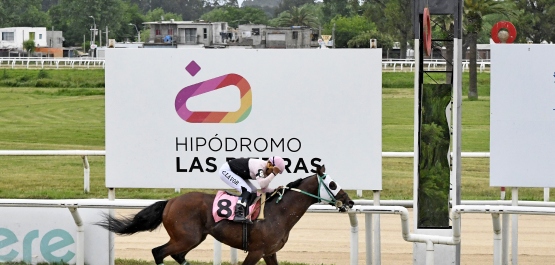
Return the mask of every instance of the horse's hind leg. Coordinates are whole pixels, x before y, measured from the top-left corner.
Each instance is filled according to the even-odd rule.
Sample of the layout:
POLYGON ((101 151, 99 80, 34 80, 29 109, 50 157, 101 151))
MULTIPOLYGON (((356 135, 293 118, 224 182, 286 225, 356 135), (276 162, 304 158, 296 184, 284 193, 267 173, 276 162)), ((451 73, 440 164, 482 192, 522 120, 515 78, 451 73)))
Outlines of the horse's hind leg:
POLYGON ((262 252, 253 251, 249 251, 245 259, 242 264, 243 265, 254 265, 262 258, 263 254, 262 252))
POLYGON ((187 264, 184 262, 186 262, 185 258, 186 252, 183 252, 178 254, 172 255, 171 256, 178 264, 182 265, 187 264))
POLYGON ((199 237, 190 237, 184 238, 179 241, 170 240, 169 242, 163 245, 153 249, 152 252, 156 264, 163 264, 163 259, 169 255, 179 264, 182 265, 187 264, 185 257, 188 252, 196 247, 206 239, 206 235, 202 235, 199 237))
POLYGON ((271 255, 265 255, 263 258, 266 264, 267 265, 278 265, 278 263, 276 253, 275 253, 271 255))

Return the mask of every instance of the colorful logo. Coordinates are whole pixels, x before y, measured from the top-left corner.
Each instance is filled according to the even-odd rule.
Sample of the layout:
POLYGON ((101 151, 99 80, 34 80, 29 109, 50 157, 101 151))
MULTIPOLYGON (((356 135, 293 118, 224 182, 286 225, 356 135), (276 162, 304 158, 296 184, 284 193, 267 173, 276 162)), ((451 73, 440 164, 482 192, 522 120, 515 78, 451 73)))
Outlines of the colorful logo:
MULTIPOLYGON (((252 106, 252 95, 250 85, 246 79, 238 74, 231 73, 185 87, 177 95, 175 101, 175 109, 180 118, 190 123, 238 123, 244 120, 250 114, 252 106), (188 109, 186 105, 187 100, 192 97, 220 89, 231 85, 235 86, 239 89, 241 98, 240 103, 240 108, 234 112, 195 112, 188 109)), ((193 76, 197 74, 201 68, 194 60, 185 69, 193 76)))

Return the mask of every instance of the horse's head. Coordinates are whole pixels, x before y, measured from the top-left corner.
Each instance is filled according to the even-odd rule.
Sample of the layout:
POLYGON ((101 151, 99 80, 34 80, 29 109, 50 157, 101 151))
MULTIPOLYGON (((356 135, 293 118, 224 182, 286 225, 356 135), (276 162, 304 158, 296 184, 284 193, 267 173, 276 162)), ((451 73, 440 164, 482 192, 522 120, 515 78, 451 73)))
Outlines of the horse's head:
POLYGON ((332 205, 338 208, 341 213, 346 211, 354 206, 354 202, 350 198, 346 192, 342 190, 340 186, 332 179, 325 172, 325 165, 316 167, 317 175, 319 186, 319 190, 318 192, 320 197, 332 205))

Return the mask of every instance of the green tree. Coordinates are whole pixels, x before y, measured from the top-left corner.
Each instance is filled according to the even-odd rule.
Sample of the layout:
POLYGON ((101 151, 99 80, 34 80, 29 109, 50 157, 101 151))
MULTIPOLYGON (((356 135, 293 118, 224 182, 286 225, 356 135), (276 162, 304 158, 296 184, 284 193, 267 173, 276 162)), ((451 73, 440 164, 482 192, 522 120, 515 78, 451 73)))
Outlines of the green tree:
MULTIPOLYGON (((127 27, 128 21, 124 21, 125 18, 124 13, 125 7, 122 0, 60 0, 58 4, 52 7, 49 12, 54 28, 64 31, 65 45, 81 45, 84 36, 90 40, 91 30, 95 24, 98 30, 103 29, 107 26, 109 30, 109 36, 118 40, 124 38, 119 34, 123 34, 122 27, 127 27)), ((95 40, 99 40, 98 36, 95 40)))
POLYGON ((298 7, 293 6, 291 9, 280 14, 278 18, 278 22, 279 26, 306 26, 312 28, 317 28, 319 24, 317 18, 305 4, 304 6, 298 7))
POLYGON ((483 29, 483 17, 492 14, 503 14, 509 19, 512 17, 516 16, 516 12, 511 2, 491 0, 464 0, 464 9, 466 37, 469 47, 469 80, 468 99, 473 100, 478 100, 477 81, 477 40, 480 33, 483 29))
POLYGON ((265 24, 268 22, 268 18, 264 11, 257 8, 251 7, 247 7, 241 8, 230 6, 223 6, 225 7, 216 8, 207 13, 203 14, 200 18, 207 21, 218 22, 228 22, 228 26, 236 28, 240 24, 250 23, 255 24, 265 24))
POLYGON ((386 50, 392 48, 394 41, 390 35, 381 33, 376 30, 366 31, 359 34, 354 37, 347 42, 347 46, 350 48, 370 48, 370 39, 376 39, 377 41, 378 47, 386 50))
POLYGON ((35 41, 30 39, 23 42, 23 46, 24 50, 28 52, 28 56, 32 56, 31 55, 35 50, 35 41))
POLYGON ((289 11, 294 7, 300 7, 306 4, 314 4, 314 0, 281 0, 275 12, 276 15, 283 13, 281 12, 289 11))
POLYGON ((391 0, 387 1, 383 0, 367 0, 361 8, 364 16, 375 23, 379 31, 383 34, 390 35, 390 37, 396 41, 400 42, 400 57, 406 59, 407 43, 414 39, 412 15, 412 0, 391 0))
POLYGON ((555 22, 555 0, 538 0, 534 1, 522 0, 515 0, 516 8, 522 12, 515 21, 512 21, 518 31, 517 36, 517 42, 526 42, 528 39, 536 43, 541 43, 542 41, 555 42, 555 32, 554 28, 555 22))
POLYGON ((336 48, 347 48, 350 40, 356 37, 356 36, 365 32, 373 32, 377 30, 376 25, 364 17, 359 15, 354 16, 350 17, 336 16, 330 23, 326 25, 325 30, 325 34, 331 34, 333 25, 335 24, 335 40, 334 40, 336 48))
MULTIPOLYGON (((142 32, 144 27, 142 23, 145 21, 145 17, 137 4, 127 2, 123 2, 123 9, 122 26, 119 31, 112 32, 121 38, 125 38, 134 39, 137 41, 137 30, 142 32)), ((148 40, 148 34, 146 39, 144 38, 141 32, 141 40, 148 40)))
POLYGON ((154 9, 147 12, 144 17, 145 21, 150 22, 159 21, 163 20, 168 21, 171 19, 173 19, 177 21, 179 21, 183 20, 181 15, 179 14, 163 11, 165 10, 159 7, 154 9))
MULTIPOLYGON (((123 0, 60 0, 58 4, 49 10, 50 17, 55 28, 64 32, 64 37, 66 41, 64 45, 69 46, 82 44, 83 36, 90 41, 91 37, 91 30, 95 25, 98 32, 108 27, 109 31, 109 38, 113 38, 119 40, 125 37, 120 35, 127 31, 127 24, 131 21, 125 21, 125 5, 123 0)), ((100 37, 96 35, 95 40, 99 41, 100 37)))
POLYGON ((50 21, 47 13, 42 11, 42 5, 41 0, 2 0, 0 3, 0 27, 50 27, 50 21))
POLYGON ((166 0, 162 2, 161 8, 166 11, 178 14, 185 20, 190 21, 200 19, 201 15, 210 10, 206 4, 204 0, 166 0))
POLYGON ((352 13, 353 1, 357 1, 357 5, 358 4, 358 0, 323 0, 323 8, 322 6, 323 17, 324 21, 331 21, 334 17, 339 16, 347 17, 351 15, 352 13))

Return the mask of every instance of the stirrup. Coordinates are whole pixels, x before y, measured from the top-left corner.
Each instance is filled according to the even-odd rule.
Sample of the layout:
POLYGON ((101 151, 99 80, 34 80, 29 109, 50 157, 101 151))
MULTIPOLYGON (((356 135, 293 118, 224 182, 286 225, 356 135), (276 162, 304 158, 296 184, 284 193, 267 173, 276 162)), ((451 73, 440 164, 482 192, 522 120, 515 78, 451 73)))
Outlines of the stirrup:
POLYGON ((235 222, 239 222, 243 223, 252 224, 252 222, 247 216, 247 214, 248 208, 242 204, 238 202, 235 208, 235 217, 233 221, 235 222))

